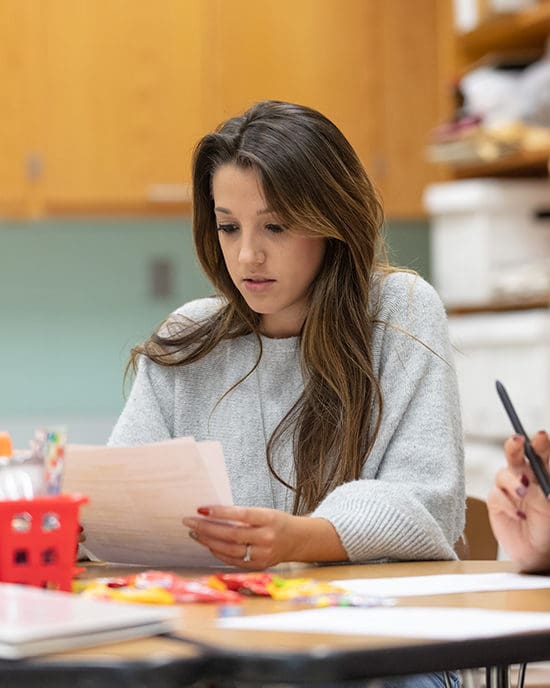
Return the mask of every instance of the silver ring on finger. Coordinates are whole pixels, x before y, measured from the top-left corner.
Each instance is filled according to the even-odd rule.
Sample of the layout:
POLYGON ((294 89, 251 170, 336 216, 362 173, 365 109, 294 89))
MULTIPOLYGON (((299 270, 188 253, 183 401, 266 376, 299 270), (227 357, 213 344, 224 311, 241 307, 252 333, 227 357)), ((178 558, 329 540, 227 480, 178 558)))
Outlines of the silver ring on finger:
POLYGON ((250 543, 246 543, 245 548, 245 553, 243 557, 243 561, 246 562, 250 562, 251 560, 252 546, 250 543))

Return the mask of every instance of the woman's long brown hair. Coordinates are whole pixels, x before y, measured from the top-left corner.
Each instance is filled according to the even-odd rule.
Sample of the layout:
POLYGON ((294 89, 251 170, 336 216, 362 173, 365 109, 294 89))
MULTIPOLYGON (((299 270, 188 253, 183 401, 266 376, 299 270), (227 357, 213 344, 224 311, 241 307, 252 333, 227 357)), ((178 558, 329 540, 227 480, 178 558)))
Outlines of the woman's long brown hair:
POLYGON ((221 340, 254 333, 258 338, 261 358, 260 316, 251 310, 229 276, 218 241, 212 194, 212 176, 224 163, 253 168, 258 172, 267 204, 288 228, 326 238, 326 250, 320 270, 311 288, 309 309, 300 336, 304 390, 298 402, 290 409, 267 443, 267 461, 273 476, 295 491, 293 513, 310 513, 335 486, 358 479, 378 432, 382 409, 382 398, 372 362, 371 344, 376 312, 372 293, 374 276, 389 269, 383 255, 381 232, 383 217, 380 201, 355 151, 337 127, 319 112, 303 106, 275 101, 264 101, 226 122, 198 142, 193 159, 193 232, 196 250, 203 269, 225 302, 217 314, 193 327, 180 327, 171 319, 159 327, 148 340, 133 349, 130 364, 135 365, 140 354, 160 365, 188 365, 208 355, 221 340), (295 485, 289 485, 276 473, 272 459, 277 444, 288 431, 293 436, 295 485))

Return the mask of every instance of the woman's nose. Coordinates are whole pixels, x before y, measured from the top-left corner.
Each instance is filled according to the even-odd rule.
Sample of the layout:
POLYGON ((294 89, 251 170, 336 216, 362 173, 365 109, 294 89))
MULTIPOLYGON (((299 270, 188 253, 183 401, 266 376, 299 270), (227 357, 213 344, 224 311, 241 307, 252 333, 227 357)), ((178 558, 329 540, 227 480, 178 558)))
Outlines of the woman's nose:
POLYGON ((260 242, 247 239, 242 241, 239 252, 239 261, 243 264, 262 264, 265 260, 265 252, 260 242))

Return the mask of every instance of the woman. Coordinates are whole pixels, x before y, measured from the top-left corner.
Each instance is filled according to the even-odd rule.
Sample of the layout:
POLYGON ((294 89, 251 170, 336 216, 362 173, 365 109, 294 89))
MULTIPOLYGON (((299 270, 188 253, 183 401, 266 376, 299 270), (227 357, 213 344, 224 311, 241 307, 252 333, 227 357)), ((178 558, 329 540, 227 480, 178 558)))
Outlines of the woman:
POLYGON ((110 444, 132 445, 186 435, 221 441, 236 506, 207 505, 183 521, 192 536, 224 563, 257 570, 286 561, 348 561, 450 559, 464 524, 464 488, 460 420, 455 375, 451 363, 444 310, 434 290, 417 276, 391 270, 382 259, 382 211, 376 193, 352 147, 335 125, 317 111, 297 105, 268 100, 231 119, 198 142, 193 161, 193 233, 199 260, 219 295, 189 303, 170 317, 145 343, 132 350, 138 372, 128 402, 112 434, 110 444))
MULTIPOLYGON (((508 555, 526 571, 550 571, 550 500, 546 499, 524 454, 524 438, 520 435, 514 435, 507 440, 504 446, 507 466, 497 473, 495 484, 488 498, 488 508, 492 527, 496 537, 508 555)), ((550 468, 550 443, 548 435, 545 431, 540 431, 532 440, 533 449, 550 468)))
MULTIPOLYGON (((451 365, 445 313, 435 291, 417 276, 391 270, 382 259, 382 210, 375 191, 352 147, 335 125, 314 109, 268 100, 231 119, 198 142, 193 161, 193 231, 198 257, 219 296, 189 303, 174 314, 131 356, 138 372, 128 402, 112 434, 110 444, 129 445, 188 435, 221 441, 236 506, 204 505, 197 515, 182 519, 190 534, 224 563, 257 570, 286 561, 304 562, 451 559, 464 524, 464 489, 461 433, 455 373, 451 365)), ((441 673, 386 681, 383 686, 442 687, 441 673)))

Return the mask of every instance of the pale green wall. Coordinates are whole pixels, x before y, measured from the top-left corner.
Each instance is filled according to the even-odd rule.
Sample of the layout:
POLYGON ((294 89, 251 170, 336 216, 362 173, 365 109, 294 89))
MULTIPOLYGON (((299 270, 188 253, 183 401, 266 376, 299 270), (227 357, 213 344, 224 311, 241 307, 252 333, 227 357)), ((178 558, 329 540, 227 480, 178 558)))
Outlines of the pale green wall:
POLYGON ((430 255, 430 231, 428 221, 420 220, 390 222, 386 228, 386 238, 389 256, 392 264, 412 269, 416 271, 427 280, 431 282, 430 255))
POLYGON ((0 314, 1 318, 0 361, 2 394, 0 398, 0 423, 5 417, 40 413, 117 414, 122 404, 121 388, 122 372, 131 346, 146 335, 175 307, 187 300, 210 293, 210 289, 195 260, 188 221, 179 219, 141 220, 70 220, 33 223, 0 223, 0 314), (149 260, 160 257, 172 260, 175 266, 175 294, 169 299, 154 300, 149 293, 149 260))
MULTIPOLYGON (((42 422, 69 420, 76 429, 73 441, 104 441, 106 428, 116 417, 123 405, 122 374, 131 346, 146 336, 173 308, 190 299, 209 294, 211 290, 194 257, 189 220, 179 218, 138 220, 55 220, 36 222, 0 222, 0 429, 12 429, 19 444, 31 433, 30 426, 42 422), (157 257, 172 260, 175 270, 175 290, 171 298, 156 300, 149 293, 149 262, 157 257), (83 428, 102 418, 102 429, 86 434, 83 428)), ((428 231, 426 223, 392 225, 387 229, 391 253, 397 264, 412 266, 429 279, 428 231)))

